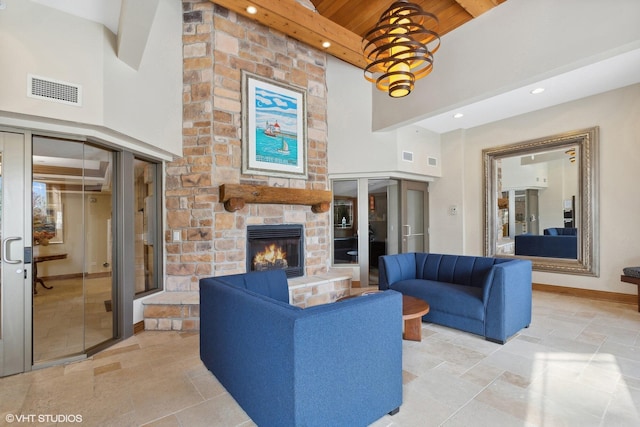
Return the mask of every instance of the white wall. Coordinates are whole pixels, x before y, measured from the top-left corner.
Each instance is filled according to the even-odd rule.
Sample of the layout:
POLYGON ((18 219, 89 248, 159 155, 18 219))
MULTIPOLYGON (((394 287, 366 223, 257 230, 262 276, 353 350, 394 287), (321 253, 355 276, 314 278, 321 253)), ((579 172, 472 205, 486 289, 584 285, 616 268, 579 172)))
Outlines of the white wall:
POLYGON ((371 84, 365 80, 361 70, 333 57, 328 57, 327 72, 328 102, 328 166, 330 176, 342 175, 359 176, 392 176, 425 181, 441 175, 441 156, 439 135, 417 126, 403 128, 397 131, 372 132, 371 99, 371 84), (414 162, 409 162, 401 160, 403 151, 413 152, 414 162), (437 158, 437 166, 429 166, 427 162, 428 157, 437 158))
POLYGON ((63 211, 63 243, 52 243, 47 246, 35 246, 34 251, 40 255, 62 253, 67 253, 67 259, 39 263, 38 272, 39 277, 66 275, 81 275, 85 273, 96 273, 110 271, 112 267, 104 268, 103 263, 108 261, 107 222, 111 214, 111 194, 87 194, 84 198, 79 192, 63 192, 61 199, 63 211))
POLYGON ((442 159, 442 177, 429 184, 429 205, 430 239, 429 246, 431 252, 439 253, 458 254, 464 253, 465 242, 467 238, 464 219, 466 215, 466 207, 464 182, 467 175, 467 170, 464 165, 465 155, 464 135, 465 131, 461 130, 442 135, 441 139, 442 159), (456 206, 458 214, 454 216, 449 214, 449 206, 456 206))
POLYGON ((60 253, 67 253, 67 259, 44 262, 38 264, 38 276, 40 277, 75 274, 80 275, 85 271, 84 264, 85 259, 84 255, 86 249, 84 245, 84 228, 77 225, 83 223, 83 201, 82 196, 78 193, 64 193, 61 198, 63 213, 63 243, 50 244, 47 246, 34 246, 34 254, 41 255, 60 253))
POLYGON ((0 125, 89 136, 147 154, 167 159, 181 155, 182 137, 182 16, 181 3, 174 0, 163 0, 159 5, 140 66, 137 72, 115 56, 116 36, 100 24, 70 15, 29 1, 19 0, 5 0, 7 8, 0 13, 0 67, 2 74, 0 81, 0 125), (27 77, 30 73, 43 77, 82 86, 82 106, 69 105, 27 97, 27 77))
POLYGON ((333 57, 328 56, 327 61, 328 113, 328 162, 329 174, 355 173, 371 171, 386 171, 394 168, 396 156, 395 132, 385 132, 373 133, 371 129, 371 94, 370 85, 364 78, 361 70, 333 57))
MULTIPOLYGON (((460 188, 453 184, 448 185, 447 192, 454 194, 458 192, 465 194, 464 227, 458 232, 445 238, 464 241, 464 254, 479 255, 483 253, 483 224, 482 150, 485 148, 534 139, 595 126, 600 126, 599 215, 595 220, 599 222, 600 236, 598 248, 600 255, 600 278, 538 272, 534 272, 533 282, 579 288, 635 294, 638 290, 635 286, 621 283, 619 279, 623 267, 640 265, 640 228, 635 226, 640 208, 640 199, 634 196, 637 192, 637 183, 640 179, 640 123, 637 119, 640 115, 640 84, 628 87, 471 129, 464 132, 455 132, 454 138, 462 140, 464 145, 464 158, 458 160, 458 167, 465 169, 464 179, 460 188)), ((452 179, 456 184, 460 178, 448 174, 446 169, 443 178, 433 188, 452 179)), ((443 135, 443 153, 449 153, 446 149, 448 135, 443 135)), ((439 218, 432 218, 432 230, 434 223, 439 218)))
POLYGON ((182 2, 173 0, 161 0, 158 5, 140 64, 135 70, 113 56, 112 45, 104 51, 104 125, 134 138, 178 156, 182 156, 182 94, 183 86, 182 45, 182 2))
POLYGON ((94 125, 99 124, 103 113, 102 97, 103 65, 103 52, 106 41, 102 25, 27 1, 8 0, 6 9, 0 13, 0 67, 2 74, 0 81, 0 112, 18 113, 61 120, 73 120, 94 125), (83 90, 82 103, 81 107, 40 100, 27 97, 27 74, 34 74, 38 76, 81 85, 83 90))
POLYGON ((442 44, 434 59, 434 71, 427 77, 417 82, 414 90, 407 98, 393 99, 378 90, 373 95, 373 129, 387 130, 454 109, 462 105, 488 98, 640 47, 640 26, 637 22, 640 11, 640 2, 636 0, 610 0, 605 3, 594 0, 509 0, 442 37, 442 44))

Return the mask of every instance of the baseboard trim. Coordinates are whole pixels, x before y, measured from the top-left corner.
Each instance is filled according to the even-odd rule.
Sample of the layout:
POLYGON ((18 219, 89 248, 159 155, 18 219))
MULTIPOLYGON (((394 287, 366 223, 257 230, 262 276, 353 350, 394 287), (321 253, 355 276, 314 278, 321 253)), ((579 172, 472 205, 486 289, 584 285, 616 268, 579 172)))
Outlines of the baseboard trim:
POLYGON ((638 301, 637 295, 619 293, 603 291, 584 289, 536 283, 532 283, 532 289, 538 291, 553 293, 596 300, 597 300, 621 303, 633 305, 637 305, 638 301))
POLYGON ((138 322, 133 325, 133 331, 134 335, 144 331, 145 330, 144 325, 144 321, 139 321, 141 322, 138 322))

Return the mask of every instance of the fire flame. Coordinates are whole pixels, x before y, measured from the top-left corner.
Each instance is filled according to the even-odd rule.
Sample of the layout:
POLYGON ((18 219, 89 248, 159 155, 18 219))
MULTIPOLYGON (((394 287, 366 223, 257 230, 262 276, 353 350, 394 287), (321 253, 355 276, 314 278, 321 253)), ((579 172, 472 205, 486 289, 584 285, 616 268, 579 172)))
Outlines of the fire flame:
POLYGON ((265 263, 274 264, 278 260, 286 260, 286 252, 283 251, 281 247, 274 244, 265 247, 265 250, 256 254, 254 258, 254 265, 260 263, 265 263))

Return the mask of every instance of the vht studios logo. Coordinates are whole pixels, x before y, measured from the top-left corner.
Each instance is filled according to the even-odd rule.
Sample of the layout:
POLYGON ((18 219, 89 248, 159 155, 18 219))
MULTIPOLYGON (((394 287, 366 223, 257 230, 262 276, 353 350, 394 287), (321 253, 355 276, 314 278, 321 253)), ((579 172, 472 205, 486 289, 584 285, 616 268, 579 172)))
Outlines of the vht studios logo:
POLYGON ((4 416, 7 423, 36 423, 34 422, 43 423, 82 423, 82 415, 66 414, 8 414, 4 416))

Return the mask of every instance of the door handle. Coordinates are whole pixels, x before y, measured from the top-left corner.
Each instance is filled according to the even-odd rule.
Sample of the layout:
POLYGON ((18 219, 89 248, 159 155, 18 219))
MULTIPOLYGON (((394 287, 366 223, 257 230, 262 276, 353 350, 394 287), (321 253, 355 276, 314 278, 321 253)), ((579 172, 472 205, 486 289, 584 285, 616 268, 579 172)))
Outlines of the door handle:
POLYGON ((13 241, 17 241, 22 240, 22 238, 17 236, 15 237, 8 237, 3 240, 2 247, 2 261, 9 264, 18 264, 22 262, 21 260, 17 260, 9 259, 7 255, 8 251, 8 244, 13 241))
POLYGON ((402 226, 407 228, 407 234, 403 235, 403 237, 410 237, 412 234, 411 225, 410 225, 406 224, 408 225, 404 225, 402 226))

